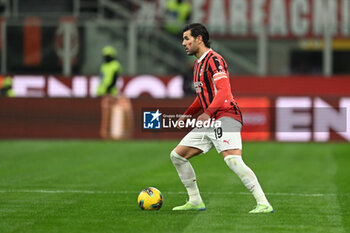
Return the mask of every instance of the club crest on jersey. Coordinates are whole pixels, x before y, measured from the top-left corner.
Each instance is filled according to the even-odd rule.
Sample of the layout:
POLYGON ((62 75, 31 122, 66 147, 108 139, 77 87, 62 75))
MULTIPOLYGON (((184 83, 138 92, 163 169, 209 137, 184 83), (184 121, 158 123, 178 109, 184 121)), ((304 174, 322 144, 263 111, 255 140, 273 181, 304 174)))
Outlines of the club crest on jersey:
POLYGON ((202 82, 198 81, 199 82, 194 82, 194 86, 196 93, 201 93, 203 84, 202 82))

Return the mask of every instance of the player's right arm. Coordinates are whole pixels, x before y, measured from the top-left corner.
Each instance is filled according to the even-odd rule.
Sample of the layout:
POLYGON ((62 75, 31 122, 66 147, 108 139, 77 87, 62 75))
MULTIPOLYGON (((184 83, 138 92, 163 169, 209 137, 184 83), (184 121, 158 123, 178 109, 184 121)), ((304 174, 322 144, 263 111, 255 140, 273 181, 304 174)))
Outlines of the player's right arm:
MULTIPOLYGON (((188 108, 182 116, 177 120, 178 122, 183 121, 184 121, 197 113, 201 110, 201 105, 198 96, 197 96, 193 102, 188 108)), ((180 128, 179 125, 180 124, 177 124, 177 128, 180 128)))
POLYGON ((192 116, 199 112, 201 110, 201 106, 198 96, 197 96, 193 102, 188 108, 185 112, 184 115, 190 115, 192 116))

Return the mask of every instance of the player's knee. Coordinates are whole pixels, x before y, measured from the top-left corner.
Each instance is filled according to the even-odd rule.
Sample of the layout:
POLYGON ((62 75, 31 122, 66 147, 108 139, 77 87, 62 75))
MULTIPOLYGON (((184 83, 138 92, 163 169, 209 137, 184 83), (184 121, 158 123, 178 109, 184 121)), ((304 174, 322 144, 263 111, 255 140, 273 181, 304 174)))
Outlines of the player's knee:
POLYGON ((172 150, 170 154, 170 159, 171 159, 173 163, 181 163, 189 161, 185 158, 181 156, 177 153, 176 152, 175 150, 172 150))
POLYGON ((242 156, 234 155, 229 155, 231 156, 226 156, 225 159, 224 159, 228 166, 241 178, 248 176, 251 176, 253 172, 252 171, 244 162, 241 157, 242 156))

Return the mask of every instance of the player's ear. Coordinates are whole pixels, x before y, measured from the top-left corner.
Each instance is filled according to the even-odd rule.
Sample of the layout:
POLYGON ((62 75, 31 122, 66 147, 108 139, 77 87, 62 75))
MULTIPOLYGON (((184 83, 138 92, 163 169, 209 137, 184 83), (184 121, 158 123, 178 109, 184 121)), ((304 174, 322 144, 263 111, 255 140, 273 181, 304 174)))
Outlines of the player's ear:
POLYGON ((199 42, 203 42, 203 39, 202 35, 198 35, 197 38, 199 42))

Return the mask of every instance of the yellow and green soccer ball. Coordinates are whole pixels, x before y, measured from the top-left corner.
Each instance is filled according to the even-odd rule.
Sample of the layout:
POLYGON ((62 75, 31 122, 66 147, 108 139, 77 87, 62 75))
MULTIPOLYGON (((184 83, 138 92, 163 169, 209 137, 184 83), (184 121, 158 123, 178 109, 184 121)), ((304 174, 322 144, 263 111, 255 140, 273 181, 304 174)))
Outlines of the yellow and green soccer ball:
POLYGON ((163 197, 160 191, 157 189, 153 187, 149 187, 147 188, 142 190, 138 196, 138 201, 139 207, 143 210, 159 210, 161 207, 163 203, 163 197))

